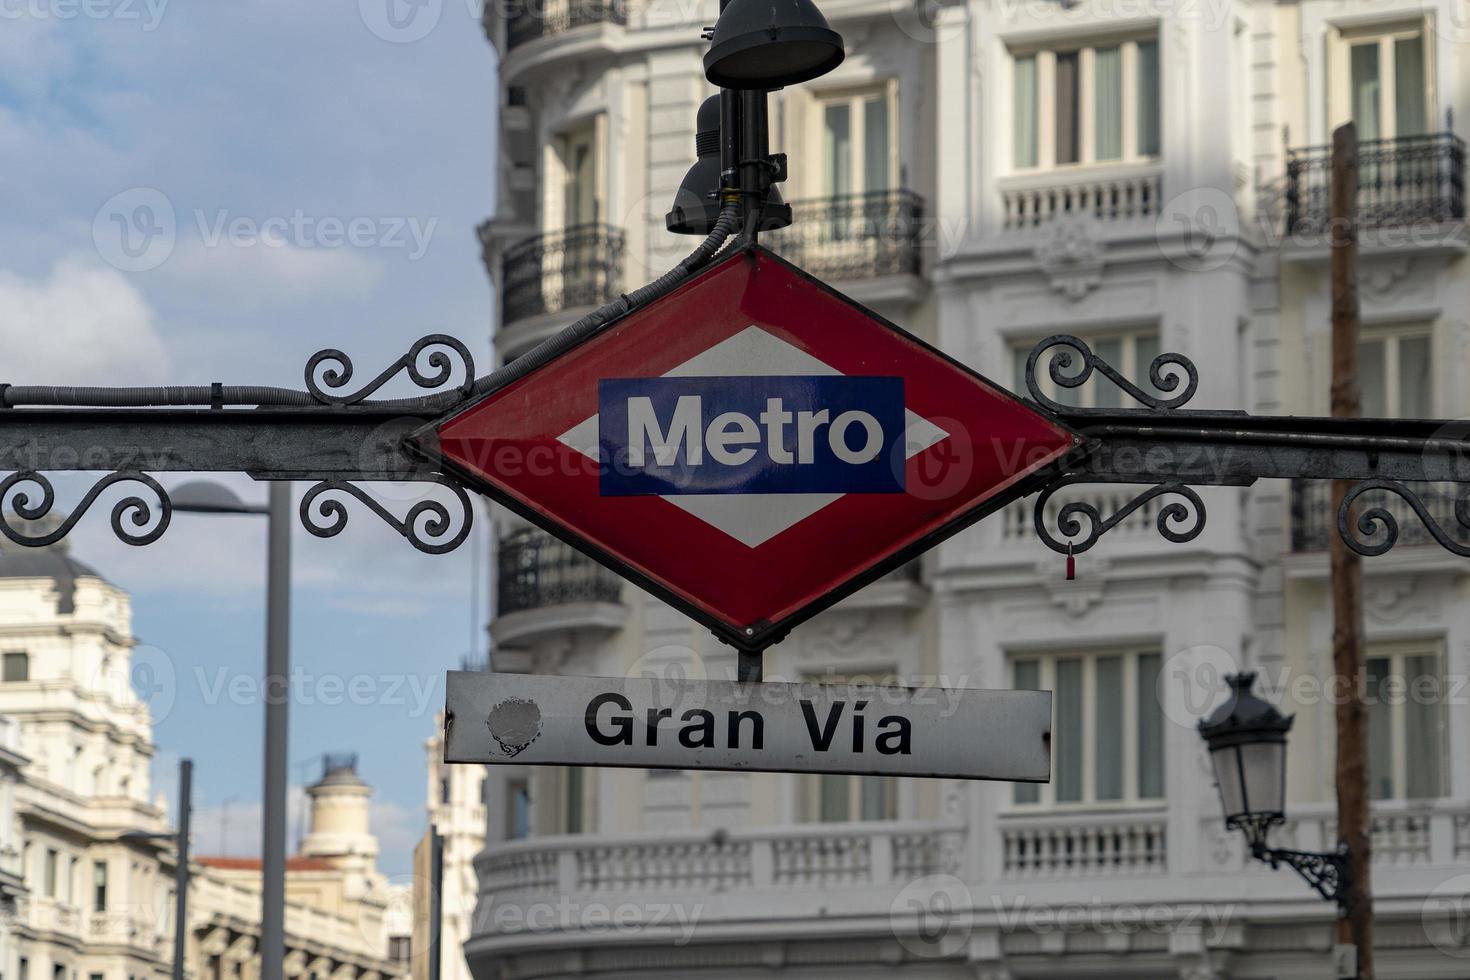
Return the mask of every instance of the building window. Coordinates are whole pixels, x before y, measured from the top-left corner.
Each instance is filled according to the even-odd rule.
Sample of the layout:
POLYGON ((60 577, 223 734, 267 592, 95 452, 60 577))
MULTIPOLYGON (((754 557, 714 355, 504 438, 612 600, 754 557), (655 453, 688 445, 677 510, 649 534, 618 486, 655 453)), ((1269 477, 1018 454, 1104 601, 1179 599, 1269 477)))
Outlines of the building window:
POLYGON ((0 660, 0 681, 7 682, 24 682, 29 680, 29 658, 27 652, 15 651, 7 651, 0 660))
POLYGON ((561 172, 562 190, 563 227, 568 228, 600 222, 602 214, 601 178, 599 158, 599 124, 594 122, 562 134, 555 142, 556 157, 561 172))
POLYGON ((1158 156, 1160 149, 1160 101, 1158 42, 1150 38, 1132 38, 1104 44, 1035 50, 1013 50, 1012 86, 1013 164, 1016 170, 1083 164, 1132 161, 1158 156))
POLYGON ((439 781, 439 803, 448 805, 451 801, 451 783, 448 776, 442 776, 439 781))
POLYGON ((43 881, 43 895, 48 898, 56 898, 59 862, 59 855, 56 849, 50 847, 45 851, 43 881))
POLYGON ((93 911, 98 912, 105 912, 107 907, 107 863, 98 861, 93 864, 94 872, 93 877, 93 911))
POLYGON ((1368 705, 1370 796, 1375 799, 1427 799, 1444 795, 1445 742, 1443 702, 1449 688, 1441 670, 1438 650, 1421 646, 1370 649, 1366 661, 1366 697, 1368 705))
POLYGON ((1424 418, 1433 416, 1432 342, 1428 328, 1401 328, 1373 329, 1365 329, 1358 345, 1359 378, 1362 400, 1362 416, 1372 418, 1424 418))
POLYGON ((1014 688, 1053 691, 1053 772, 1050 784, 1015 784, 1012 800, 1019 805, 1054 805, 1123 803, 1162 799, 1164 795, 1163 720, 1156 692, 1161 657, 1155 649, 1016 656, 1012 663, 1014 688))
MULTIPOLYGON (((1149 390, 1148 378, 1150 365, 1160 352, 1159 336, 1155 327, 1084 337, 1095 354, 1104 359, 1126 378, 1135 379, 1145 390, 1149 390)), ((1044 395, 1064 405, 1089 408, 1123 408, 1123 394, 1117 386, 1096 372, 1088 382, 1077 388, 1068 388, 1053 383, 1048 368, 1050 359, 1070 349, 1065 347, 1054 347, 1038 362, 1035 373, 1044 395)), ((1036 342, 1028 341, 1015 344, 1012 349, 1014 391, 1024 397, 1029 394, 1026 382, 1026 364, 1036 342)), ((1074 356, 1072 367, 1064 370, 1064 374, 1075 375, 1079 364, 1074 356)))
POLYGON ((513 840, 527 838, 530 833, 530 788, 528 779, 508 779, 506 783, 507 794, 506 799, 505 832, 506 839, 513 840))
POLYGON ((1391 28, 1372 28, 1342 32, 1334 61, 1337 110, 1334 114, 1338 119, 1350 119, 1357 124, 1360 140, 1388 139, 1427 133, 1432 119, 1431 107, 1432 77, 1426 66, 1425 30, 1423 22, 1414 22, 1391 28))
POLYGON ((586 804, 585 793, 586 769, 574 766, 563 769, 562 832, 568 834, 579 834, 585 831, 585 810, 586 804))
POLYGON ((822 135, 820 196, 831 197, 889 190, 895 186, 896 142, 893 138, 897 102, 892 84, 818 97, 822 135))
MULTIPOLYGON (((803 812, 807 821, 826 822, 871 821, 893 820, 897 818, 897 778, 841 774, 817 774, 805 777, 803 812)), ((829 674, 811 675, 806 678, 808 682, 827 684, 875 683, 886 684, 896 682, 892 675, 881 674, 877 676, 869 675, 858 678, 847 675, 829 674)))

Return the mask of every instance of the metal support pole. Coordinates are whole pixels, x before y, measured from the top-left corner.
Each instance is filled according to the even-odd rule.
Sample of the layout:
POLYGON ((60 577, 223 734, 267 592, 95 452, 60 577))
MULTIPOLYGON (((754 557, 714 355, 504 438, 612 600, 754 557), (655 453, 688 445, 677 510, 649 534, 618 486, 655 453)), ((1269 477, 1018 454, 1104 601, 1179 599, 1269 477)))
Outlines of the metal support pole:
MULTIPOLYGON (((1347 687, 1335 708, 1337 735, 1335 774, 1338 836, 1346 850, 1347 877, 1343 916, 1338 923, 1338 940, 1357 947, 1357 978, 1373 980, 1370 872, 1370 842, 1366 763, 1367 717, 1362 639, 1363 622, 1361 557, 1350 549, 1340 535, 1330 537, 1330 565, 1333 602, 1333 672, 1347 687)), ((1334 418, 1357 418, 1362 413, 1358 378, 1359 301, 1357 283, 1356 201, 1358 189, 1357 131, 1351 122, 1333 132, 1330 197, 1331 215, 1332 380, 1331 407, 1334 418)), ((1332 512, 1336 515, 1353 484, 1339 479, 1332 483, 1332 512)))
POLYGON ((173 980, 184 980, 188 931, 188 893, 190 882, 190 829, 192 806, 192 759, 181 759, 179 766, 178 817, 176 832, 175 908, 173 980))
POLYGON ((768 100, 766 91, 745 90, 740 92, 739 137, 739 182, 742 200, 743 227, 753 243, 758 240, 761 211, 765 202, 768 185, 767 158, 769 154, 768 117, 768 100))
POLYGON ((261 980, 283 980, 285 949, 285 881, 287 838, 287 761, 289 694, 290 546, 292 495, 290 482, 271 482, 269 496, 265 710, 265 760, 263 793, 261 925, 261 980))
POLYGON ((752 652, 742 651, 738 652, 737 679, 741 682, 760 682, 763 677, 763 660, 764 650, 752 652))
POLYGON ((444 840, 435 827, 430 826, 430 888, 429 903, 427 980, 440 980, 442 965, 443 869, 443 852, 444 840))

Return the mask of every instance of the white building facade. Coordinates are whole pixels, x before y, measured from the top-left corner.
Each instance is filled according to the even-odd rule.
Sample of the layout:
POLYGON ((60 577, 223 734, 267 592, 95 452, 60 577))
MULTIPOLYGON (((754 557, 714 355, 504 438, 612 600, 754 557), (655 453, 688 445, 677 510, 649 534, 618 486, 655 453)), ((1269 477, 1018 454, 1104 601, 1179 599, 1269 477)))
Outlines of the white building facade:
MULTIPOLYGON (((496 768, 487 787, 487 846, 476 861, 481 895, 466 956, 477 977, 804 976, 1235 978, 1332 978, 1332 908, 1292 874, 1252 863, 1223 827, 1197 723, 1226 669, 1253 668, 1296 723, 1290 743, 1290 814, 1279 845, 1328 850, 1334 841, 1331 673, 1325 486, 1262 484, 1202 491, 1209 521, 1193 541, 1172 545, 1155 531, 1161 497, 1079 556, 1076 580, 1031 531, 1031 501, 1015 504, 800 628, 767 655, 767 677, 855 677, 1055 691, 1053 781, 1044 786, 766 774, 496 768)), ((1352 118, 1361 136, 1364 414, 1456 418, 1469 410, 1470 300, 1460 124, 1470 92, 1465 9, 1450 0, 1167 4, 941 3, 916 10, 868 0, 829 0, 821 9, 847 40, 847 60, 827 77, 773 96, 772 149, 789 153, 795 226, 763 240, 837 288, 1021 394, 1024 356, 1044 336, 1071 332, 1144 388, 1153 357, 1177 350, 1200 367, 1195 408, 1326 415, 1329 344, 1325 150, 1333 127, 1352 118)), ((588 309, 670 268, 695 242, 665 233, 662 219, 693 156, 694 111, 707 95, 697 29, 715 19, 714 5, 569 0, 490 10, 484 26, 500 57, 498 211, 481 232, 502 306, 494 341, 502 359, 514 358, 588 309)), ((1460 680, 1470 674, 1470 564, 1437 548, 1401 505, 1402 543, 1365 567, 1380 978, 1470 977, 1470 948, 1441 899, 1470 889, 1470 716, 1460 680)), ((676 613, 509 515, 499 515, 495 669, 619 676, 653 671, 733 677, 734 654, 676 613)), ((1143 489, 1088 486, 1055 500, 1086 499, 1110 515, 1143 489)), ((1134 406, 1096 377, 1079 391, 1044 391, 1086 406, 1134 406)), ((1425 499, 1453 524, 1451 500, 1434 490, 1425 499)))

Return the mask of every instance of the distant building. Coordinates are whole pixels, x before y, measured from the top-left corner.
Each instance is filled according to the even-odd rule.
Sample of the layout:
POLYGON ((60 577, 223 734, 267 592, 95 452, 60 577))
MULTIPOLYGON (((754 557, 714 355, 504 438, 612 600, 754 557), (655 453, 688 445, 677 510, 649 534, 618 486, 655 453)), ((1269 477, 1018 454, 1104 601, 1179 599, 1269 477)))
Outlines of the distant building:
MULTIPOLYGON (((22 548, 0 542, 0 975, 9 980, 133 980, 168 976, 172 964, 174 858, 171 845, 127 839, 128 832, 166 833, 173 828, 161 804, 150 801, 151 719, 148 705, 134 692, 135 670, 129 594, 74 558, 65 543, 41 549, 22 548)), ((287 974, 309 980, 380 980, 403 972, 388 956, 387 882, 376 870, 377 841, 368 830, 369 789, 356 774, 354 758, 331 758, 322 779, 306 791, 311 800, 311 832, 287 868, 287 974)), ((258 969, 260 871, 258 859, 198 858, 191 884, 189 973, 199 980, 250 980, 258 969)))
MULTIPOLYGON (((486 767, 443 763, 443 714, 436 715, 436 732, 425 743, 428 759, 428 813, 430 827, 442 837, 441 952, 440 980, 472 980, 462 949, 470 936, 477 889, 473 860, 486 844, 486 767)), ((428 950, 428 906, 425 876, 417 873, 414 880, 416 917, 413 945, 414 978, 427 978, 427 961, 422 954, 428 950)), ((419 847, 429 847, 427 833, 419 847)))

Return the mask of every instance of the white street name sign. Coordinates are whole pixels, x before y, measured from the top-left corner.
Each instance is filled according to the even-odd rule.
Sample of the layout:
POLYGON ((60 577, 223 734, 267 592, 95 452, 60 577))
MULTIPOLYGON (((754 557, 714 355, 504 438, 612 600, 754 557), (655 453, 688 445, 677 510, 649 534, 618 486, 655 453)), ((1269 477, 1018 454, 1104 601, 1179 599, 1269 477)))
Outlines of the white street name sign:
POLYGON ((652 768, 748 770, 926 776, 1045 782, 1050 776, 1051 692, 678 680, 450 672, 447 680, 445 761, 453 763, 547 764, 652 768))

